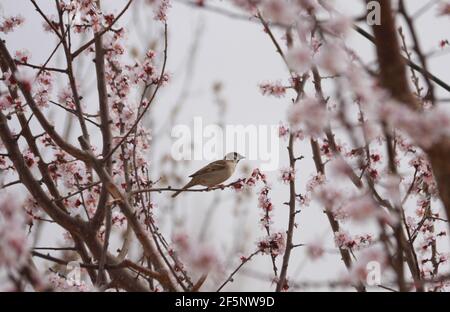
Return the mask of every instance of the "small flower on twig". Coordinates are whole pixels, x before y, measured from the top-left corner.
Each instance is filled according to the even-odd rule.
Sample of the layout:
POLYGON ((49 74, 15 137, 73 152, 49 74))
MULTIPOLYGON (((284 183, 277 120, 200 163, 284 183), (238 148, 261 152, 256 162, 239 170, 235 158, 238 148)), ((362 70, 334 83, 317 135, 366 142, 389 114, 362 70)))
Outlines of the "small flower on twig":
POLYGON ((274 256, 276 256, 280 255, 284 253, 286 248, 286 237, 285 233, 277 232, 266 237, 258 242, 257 245, 260 251, 265 254, 270 254, 274 256))

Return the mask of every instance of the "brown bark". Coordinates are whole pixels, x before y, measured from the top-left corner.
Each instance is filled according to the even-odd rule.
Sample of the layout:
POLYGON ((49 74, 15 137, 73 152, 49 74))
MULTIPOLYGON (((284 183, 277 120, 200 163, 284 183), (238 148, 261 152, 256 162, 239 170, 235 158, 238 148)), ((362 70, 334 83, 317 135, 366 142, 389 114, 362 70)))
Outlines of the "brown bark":
POLYGON ((381 24, 373 26, 376 50, 378 58, 380 73, 380 84, 391 94, 394 99, 406 104, 413 109, 420 109, 419 103, 414 97, 410 89, 406 74, 405 60, 400 53, 400 49, 394 17, 391 8, 390 0, 379 0, 381 11, 381 24))
MULTIPOLYGON (((414 110, 421 110, 420 104, 415 98, 410 89, 407 79, 404 58, 401 56, 399 42, 397 36, 396 27, 390 0, 379 0, 381 8, 381 25, 374 25, 373 28, 379 65, 380 65, 380 82, 383 87, 390 92, 393 98, 414 110)), ((438 186, 440 197, 444 205, 447 216, 450 219, 450 164, 448 160, 450 159, 450 139, 444 138, 440 142, 436 142, 433 146, 425 150, 429 158, 438 186)))

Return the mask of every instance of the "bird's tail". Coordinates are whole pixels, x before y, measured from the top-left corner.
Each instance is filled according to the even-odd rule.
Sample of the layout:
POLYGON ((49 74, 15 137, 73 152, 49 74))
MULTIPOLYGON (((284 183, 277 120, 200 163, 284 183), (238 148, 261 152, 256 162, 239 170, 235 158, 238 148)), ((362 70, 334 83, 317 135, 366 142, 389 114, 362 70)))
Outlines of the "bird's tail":
POLYGON ((197 184, 191 180, 191 181, 184 186, 184 187, 173 194, 172 197, 173 198, 177 196, 182 192, 187 189, 197 184))

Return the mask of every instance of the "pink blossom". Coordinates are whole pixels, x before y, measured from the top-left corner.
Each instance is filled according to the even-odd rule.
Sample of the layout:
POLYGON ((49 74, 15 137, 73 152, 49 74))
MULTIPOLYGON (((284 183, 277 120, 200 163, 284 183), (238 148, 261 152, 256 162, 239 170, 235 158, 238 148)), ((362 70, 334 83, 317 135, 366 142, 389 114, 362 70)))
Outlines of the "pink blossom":
POLYGON ((82 280, 76 281, 78 280, 68 280, 64 274, 54 273, 52 272, 47 278, 50 285, 55 291, 64 292, 85 292, 92 291, 95 290, 84 281, 82 280))
POLYGON ((303 130, 301 129, 299 129, 295 131, 294 130, 293 135, 294 139, 299 140, 301 141, 305 139, 305 134, 303 130))
POLYGON ((231 186, 235 191, 241 191, 245 186, 246 185, 252 186, 252 182, 248 183, 248 179, 246 184, 245 181, 246 180, 240 180, 238 181, 231 186))
POLYGON ((24 211, 20 209, 21 207, 11 195, 3 194, 2 202, 0 204, 0 267, 4 266, 9 267, 19 267, 26 262, 28 250, 25 226, 25 218, 24 211))
POLYGON ((442 49, 446 47, 446 46, 450 46, 450 43, 448 39, 443 39, 439 41, 439 47, 442 49))
POLYGON ((6 110, 12 107, 13 107, 13 103, 14 103, 12 98, 10 97, 12 96, 1 95, 0 98, 0 110, 6 110))
POLYGON ((309 12, 313 12, 319 9, 319 5, 317 1, 313 0, 298 0, 297 3, 297 4, 305 10, 309 12))
POLYGON ((14 55, 16 60, 23 63, 27 63, 30 57, 30 52, 28 50, 24 49, 16 51, 14 55))
POLYGON ((324 250, 322 244, 316 243, 311 244, 307 245, 306 250, 307 250, 307 254, 311 260, 316 260, 322 257, 324 253, 324 250))
POLYGON ((352 172, 353 171, 351 166, 341 157, 337 157, 331 161, 329 165, 329 169, 331 174, 334 175, 339 178, 346 177, 348 177, 352 172))
POLYGON ((441 2, 439 9, 438 8, 439 15, 450 15, 450 3, 446 2, 442 3, 441 2))
POLYGON ((250 187, 252 187, 256 185, 256 179, 252 177, 249 178, 242 182, 246 185, 250 187))
POLYGON ((277 0, 265 0, 262 5, 262 11, 264 15, 269 17, 274 22, 281 22, 287 24, 292 23, 295 18, 295 11, 293 11, 291 6, 289 6, 286 2, 277 0))
POLYGON ((306 206, 306 207, 310 205, 311 201, 311 199, 310 194, 305 194, 303 195, 299 194, 296 198, 296 200, 300 206, 306 206))
POLYGON ((280 172, 280 180, 284 183, 288 183, 292 181, 295 181, 295 169, 293 168, 285 168, 287 169, 282 169, 280 172))
POLYGON ((36 90, 37 89, 34 95, 35 100, 38 106, 41 107, 48 107, 48 104, 50 100, 51 90, 52 92, 53 80, 52 75, 47 71, 42 71, 40 75, 38 77, 35 86, 36 90))
POLYGON ((279 127, 279 137, 282 138, 287 138, 287 137, 289 133, 289 129, 288 127, 283 125, 284 124, 280 124, 279 127))
POLYGON ((306 45, 301 46, 297 47, 290 50, 286 57, 290 67, 294 70, 301 74, 309 70, 313 63, 313 52, 310 47, 306 45))
POLYGON ((423 234, 423 239, 420 246, 420 251, 423 253, 427 252, 430 246, 436 241, 436 237, 434 233, 430 232, 427 232, 423 234))
POLYGON ((24 19, 22 16, 18 15, 19 16, 3 17, 3 21, 0 24, 0 32, 2 32, 6 34, 15 30, 15 28, 16 28, 24 23, 24 19))
POLYGON ((254 178, 258 181, 261 180, 265 185, 266 183, 266 176, 259 168, 255 168, 257 169, 254 169, 251 175, 254 178))
MULTIPOLYGON (((79 0, 78 3, 78 10, 80 18, 80 22, 77 23, 74 27, 74 31, 78 33, 86 32, 87 30, 92 29, 93 32, 99 32, 103 26, 103 23, 109 15, 104 14, 100 11, 96 5, 96 0, 79 0)), ((72 9, 72 7, 68 7, 68 9, 72 9)))
MULTIPOLYGON (((157 84, 161 82, 158 82, 159 78, 159 74, 156 69, 154 64, 155 52, 151 50, 146 53, 146 56, 142 64, 143 65, 136 64, 136 65, 133 69, 135 76, 135 81, 142 81, 146 83, 150 83, 157 84)), ((166 77, 162 80, 168 80, 168 77, 166 77)))
POLYGON ((325 176, 321 174, 317 174, 319 175, 314 175, 307 183, 307 184, 306 188, 308 192, 312 192, 318 187, 316 186, 323 185, 326 181, 325 176))
POLYGON ((257 245, 260 251, 265 254, 270 254, 274 256, 276 256, 280 255, 284 253, 286 248, 286 235, 285 233, 277 232, 277 233, 270 234, 272 235, 266 237, 258 242, 257 245))
POLYGON ((23 154, 23 157, 26 165, 31 168, 35 166, 39 160, 39 157, 35 156, 30 150, 26 150, 23 154))
POLYGON ((339 213, 339 209, 342 201, 344 200, 344 196, 342 191, 334 184, 310 180, 307 185, 307 191, 310 193, 323 205, 324 209, 330 210, 334 213, 336 218, 343 218, 346 216, 339 213), (315 186, 310 186, 310 182, 317 183, 315 186))
POLYGON ((439 263, 444 263, 448 262, 450 258, 450 254, 448 253, 444 253, 446 254, 440 254, 439 256, 439 260, 438 258, 439 263))
POLYGON ((191 245, 187 234, 182 233, 178 233, 174 235, 173 239, 172 239, 175 245, 181 252, 188 253, 191 249, 191 245))
POLYGON ((58 173, 60 174, 63 185, 67 188, 70 189, 79 184, 84 183, 87 178, 86 169, 83 163, 79 161, 73 161, 71 162, 63 163, 58 166, 58 173))
POLYGON ((449 137, 450 133, 450 116, 445 110, 438 106, 424 111, 416 112, 408 108, 407 106, 400 103, 394 103, 386 103, 379 108, 378 115, 380 119, 388 121, 393 126, 403 131, 420 146, 424 148, 429 148, 434 143, 445 137, 449 137))
POLYGON ((219 263, 219 259, 217 253, 210 246, 206 246, 204 245, 199 248, 190 260, 190 262, 196 269, 207 272, 218 265, 219 263))
MULTIPOLYGON (((54 15, 48 15, 47 17, 51 25, 56 29, 58 29, 58 24, 57 17, 54 15)), ((54 31, 52 27, 50 26, 48 22, 44 20, 42 23, 43 28, 45 32, 52 32, 54 31)), ((77 29, 77 27, 75 27, 75 33, 77 29)))
POLYGON ((320 144, 320 150, 322 155, 329 159, 330 159, 333 157, 334 153, 332 150, 330 145, 327 139, 323 139, 323 143, 320 144))
POLYGON ((270 95, 276 97, 282 97, 285 95, 286 91, 286 87, 283 86, 280 82, 276 82, 272 83, 267 82, 265 83, 261 83, 259 86, 261 91, 263 95, 270 95))
POLYGON ((112 224, 118 226, 118 227, 122 227, 126 222, 126 218, 122 213, 115 211, 112 214, 112 224))
POLYGON ((318 54, 317 63, 318 65, 327 71, 331 74, 335 75, 336 74, 340 74, 346 70, 347 66, 347 58, 346 51, 339 45, 335 43, 328 43, 323 46, 318 54))
MULTIPOLYGON (((220 265, 219 260, 217 253, 212 246, 209 246, 205 244, 196 244, 195 248, 187 235, 183 233, 176 233, 173 239, 176 249, 179 253, 182 259, 186 261, 190 265, 194 267, 198 270, 205 271, 210 271, 211 269, 216 268, 220 265)), ((178 270, 183 270, 183 263, 177 263, 178 270)), ((172 255, 175 251, 171 251, 172 255)))
POLYGON ((87 13, 91 11, 96 9, 96 0, 77 0, 77 3, 78 1, 80 11, 86 14, 87 13))
POLYGON ((348 217, 355 221, 366 221, 372 217, 380 208, 376 205, 371 197, 367 195, 363 196, 355 197, 346 200, 344 205, 339 209, 340 213, 344 214, 345 217, 348 217))
POLYGON ((65 12, 70 12, 68 13, 75 11, 77 7, 77 3, 74 1, 72 1, 68 3, 60 2, 59 5, 60 9, 65 12))
POLYGON ((271 200, 268 196, 270 189, 269 187, 265 186, 260 192, 258 199, 258 206, 264 210, 265 212, 269 212, 273 210, 273 205, 271 200))
POLYGON ((342 15, 338 15, 336 16, 331 18, 323 25, 324 29, 335 36, 344 37, 345 37, 352 28, 353 20, 350 18, 346 16, 342 15))
POLYGON ((258 5, 260 4, 265 0, 233 0, 233 2, 235 5, 240 7, 246 10, 252 11, 255 10, 258 5))
POLYGON ((385 101, 386 95, 384 91, 378 86, 376 81, 371 77, 367 73, 364 69, 354 63, 349 63, 346 69, 345 74, 348 80, 347 87, 353 91, 355 100, 359 103, 368 104, 375 103, 373 104, 379 103, 385 101))
POLYGON ((29 71, 22 68, 24 67, 19 67, 15 73, 15 77, 17 81, 18 82, 19 82, 25 90, 30 91, 32 90, 32 86, 34 78, 33 74, 29 71))
POLYGON ((153 10, 155 15, 153 19, 161 21, 166 23, 167 19, 167 14, 168 10, 171 6, 170 0, 147 0, 148 3, 153 6, 153 10))
POLYGON ((63 105, 70 109, 75 110, 75 102, 73 98, 73 94, 69 86, 66 87, 61 89, 58 95, 58 101, 59 101, 61 105, 63 105))
POLYGON ((302 126, 305 132, 310 135, 314 137, 320 136, 323 132, 324 127, 327 125, 328 119, 328 115, 323 103, 322 103, 316 99, 307 97, 303 99, 298 103, 292 105, 288 112, 288 120, 292 126, 302 126))
POLYGON ((349 250, 359 249, 367 246, 371 244, 372 242, 372 237, 370 234, 360 235, 351 236, 347 231, 342 230, 340 231, 335 233, 335 242, 338 247, 344 249, 351 249, 349 250))

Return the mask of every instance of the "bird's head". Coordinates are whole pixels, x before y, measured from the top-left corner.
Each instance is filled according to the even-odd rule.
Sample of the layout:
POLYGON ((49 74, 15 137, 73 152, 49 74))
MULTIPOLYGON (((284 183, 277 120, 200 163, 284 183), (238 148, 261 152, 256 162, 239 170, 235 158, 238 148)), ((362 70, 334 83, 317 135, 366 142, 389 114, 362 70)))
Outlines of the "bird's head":
POLYGON ((245 157, 236 152, 233 152, 226 154, 224 158, 224 160, 232 160, 236 162, 236 163, 240 161, 240 160, 245 158, 245 157))

